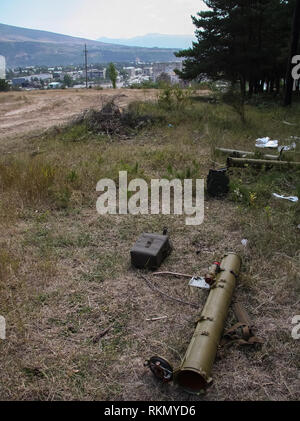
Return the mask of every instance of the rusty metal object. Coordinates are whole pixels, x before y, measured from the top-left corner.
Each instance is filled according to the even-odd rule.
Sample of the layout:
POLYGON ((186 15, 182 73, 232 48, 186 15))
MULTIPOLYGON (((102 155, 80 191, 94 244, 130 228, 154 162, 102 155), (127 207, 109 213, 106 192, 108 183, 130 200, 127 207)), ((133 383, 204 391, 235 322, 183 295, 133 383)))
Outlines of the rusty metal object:
POLYGON ((239 322, 248 325, 250 328, 251 326, 251 322, 249 317, 244 307, 239 302, 235 302, 233 305, 233 309, 236 317, 239 322))
POLYGON ((254 328, 248 315, 245 309, 240 302, 236 302, 233 306, 234 312, 236 317, 238 321, 233 327, 226 331, 221 342, 221 346, 229 346, 233 344, 242 345, 240 346, 249 345, 263 344, 264 342, 261 338, 257 337, 254 332, 254 328))
POLYGON ((224 257, 220 267, 220 271, 217 275, 198 323, 196 329, 178 373, 176 377, 177 383, 188 392, 195 393, 205 390, 212 381, 211 374, 212 367, 216 356, 218 346, 221 338, 236 282, 236 279, 240 271, 241 263, 241 258, 232 252, 224 257))
POLYGON ((218 262, 214 262, 212 266, 209 268, 209 272, 206 274, 205 279, 206 283, 210 285, 213 285, 215 281, 217 274, 220 273, 220 263, 218 262))

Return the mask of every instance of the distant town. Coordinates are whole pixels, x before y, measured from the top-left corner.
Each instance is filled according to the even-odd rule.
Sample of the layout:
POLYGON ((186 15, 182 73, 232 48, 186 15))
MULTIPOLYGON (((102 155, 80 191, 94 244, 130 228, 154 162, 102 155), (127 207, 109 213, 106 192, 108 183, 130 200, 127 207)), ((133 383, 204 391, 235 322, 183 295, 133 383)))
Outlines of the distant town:
MULTIPOLYGON (((59 66, 55 67, 37 66, 18 67, 10 69, 6 69, 6 80, 12 88, 27 90, 43 89, 86 88, 108 88, 112 86, 107 70, 107 65, 92 65, 86 66, 59 66)), ((182 62, 152 63, 141 62, 138 58, 135 62, 116 64, 116 68, 118 73, 117 84, 117 88, 128 87, 134 87, 137 85, 156 83, 160 81, 165 81, 174 84, 181 82, 178 76, 175 72, 175 69, 182 70, 182 62)))

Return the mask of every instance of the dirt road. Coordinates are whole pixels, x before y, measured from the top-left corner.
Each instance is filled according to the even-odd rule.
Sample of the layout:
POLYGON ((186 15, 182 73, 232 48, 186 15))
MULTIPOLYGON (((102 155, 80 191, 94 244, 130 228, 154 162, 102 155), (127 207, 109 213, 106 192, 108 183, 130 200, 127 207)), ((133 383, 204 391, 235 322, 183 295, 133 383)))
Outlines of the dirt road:
POLYGON ((116 102, 120 107, 124 107, 131 102, 137 100, 147 100, 156 98, 158 90, 138 90, 122 89, 114 90, 110 89, 102 90, 70 90, 35 91, 9 92, 0 94, 0 140, 6 138, 30 132, 35 132, 46 129, 55 125, 63 124, 85 109, 95 107, 100 107, 104 100, 110 97, 117 96, 116 102))

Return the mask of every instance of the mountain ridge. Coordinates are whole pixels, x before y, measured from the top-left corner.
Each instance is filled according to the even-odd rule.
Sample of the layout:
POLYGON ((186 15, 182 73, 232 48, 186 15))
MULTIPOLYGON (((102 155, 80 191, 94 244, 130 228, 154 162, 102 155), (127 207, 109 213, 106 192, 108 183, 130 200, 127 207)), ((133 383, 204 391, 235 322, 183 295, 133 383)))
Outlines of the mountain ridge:
POLYGON ((142 36, 138 36, 130 38, 115 38, 101 37, 96 40, 102 42, 107 42, 115 44, 123 45, 140 47, 149 48, 167 48, 184 49, 188 48, 192 46, 192 42, 196 40, 194 36, 190 35, 176 35, 168 34, 150 33, 142 36))
POLYGON ((84 63, 83 47, 87 43, 89 63, 107 63, 111 61, 116 62, 130 62, 134 61, 138 58, 143 61, 177 61, 174 55, 175 49, 149 48, 126 46, 108 43, 45 31, 23 28, 0 23, 0 54, 6 57, 8 67, 19 66, 42 65, 50 66, 65 65, 76 65, 84 63))

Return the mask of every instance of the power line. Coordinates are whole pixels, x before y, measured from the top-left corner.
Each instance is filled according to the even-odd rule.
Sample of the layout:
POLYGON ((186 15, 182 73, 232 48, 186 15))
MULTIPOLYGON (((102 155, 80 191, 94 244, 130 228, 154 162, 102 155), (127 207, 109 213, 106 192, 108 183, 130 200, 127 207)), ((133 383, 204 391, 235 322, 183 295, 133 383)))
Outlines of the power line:
POLYGON ((88 52, 86 48, 86 44, 85 43, 84 49, 85 65, 85 85, 87 90, 88 88, 88 81, 87 66, 87 54, 88 52))

